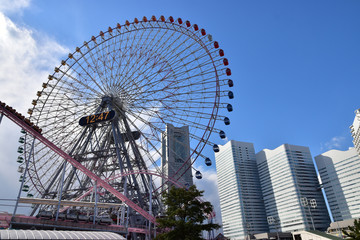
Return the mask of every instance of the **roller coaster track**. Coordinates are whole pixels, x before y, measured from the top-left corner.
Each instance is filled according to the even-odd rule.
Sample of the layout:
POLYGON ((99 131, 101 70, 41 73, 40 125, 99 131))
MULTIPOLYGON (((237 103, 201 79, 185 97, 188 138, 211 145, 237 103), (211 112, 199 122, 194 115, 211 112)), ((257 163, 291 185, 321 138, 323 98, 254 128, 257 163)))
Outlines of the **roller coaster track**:
POLYGON ((102 187, 111 193, 124 203, 137 212, 152 223, 156 224, 156 218, 143 209, 138 206, 123 194, 119 192, 111 186, 104 180, 100 178, 93 173, 80 163, 78 162, 57 146, 41 135, 41 130, 27 119, 25 118, 14 109, 2 102, 0 102, 0 114, 5 116, 19 126, 24 129, 27 133, 32 135, 36 139, 41 142, 56 153, 63 158, 69 163, 79 170, 85 174, 94 181, 95 181, 97 185, 102 187))

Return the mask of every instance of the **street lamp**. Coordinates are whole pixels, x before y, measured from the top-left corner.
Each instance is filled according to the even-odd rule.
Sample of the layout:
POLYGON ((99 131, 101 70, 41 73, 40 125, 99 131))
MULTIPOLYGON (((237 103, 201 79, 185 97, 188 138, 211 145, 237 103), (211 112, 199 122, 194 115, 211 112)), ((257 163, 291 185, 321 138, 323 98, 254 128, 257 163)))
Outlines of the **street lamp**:
POLYGON ((249 240, 251 239, 251 223, 250 222, 246 222, 246 226, 247 236, 249 240))
POLYGON ((303 197, 299 200, 301 200, 301 204, 304 208, 307 207, 310 214, 311 222, 312 222, 313 230, 317 230, 315 228, 313 219, 310 207, 315 209, 317 206, 317 204, 316 199, 310 199, 310 205, 307 198, 305 197, 303 197))
POLYGON ((275 225, 277 237, 278 240, 280 240, 278 230, 277 222, 273 216, 268 216, 267 219, 268 224, 271 225, 275 225))
MULTIPOLYGON (((339 237, 343 239, 344 237, 342 234, 342 233, 341 229, 339 225, 339 221, 336 220, 338 219, 334 216, 337 214, 333 214, 331 210, 331 206, 330 208, 331 214, 333 218, 334 222, 336 222, 337 226, 337 231, 339 235, 339 237)), ((341 214, 339 206, 338 206, 333 210, 338 210, 340 214, 341 214)))

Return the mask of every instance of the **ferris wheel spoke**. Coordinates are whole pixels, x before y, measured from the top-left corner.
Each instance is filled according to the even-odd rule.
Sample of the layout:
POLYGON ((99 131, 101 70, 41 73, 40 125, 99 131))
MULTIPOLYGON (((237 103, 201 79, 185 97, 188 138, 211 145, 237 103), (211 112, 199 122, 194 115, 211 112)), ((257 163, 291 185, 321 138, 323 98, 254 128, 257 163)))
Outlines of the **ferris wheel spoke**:
MULTIPOLYGON (((166 58, 167 55, 175 51, 173 50, 172 50, 168 53, 164 51, 167 51, 165 50, 172 49, 172 46, 174 44, 180 39, 180 36, 169 45, 166 45, 166 43, 170 40, 171 40, 175 33, 174 31, 171 35, 170 33, 169 36, 166 40, 166 41, 161 44, 158 50, 152 52, 159 54, 157 55, 160 56, 160 55, 164 58, 166 58), (163 50, 164 48, 163 52, 158 53, 161 47, 163 50), (167 47, 164 47, 165 46, 167 47)), ((178 46, 173 49, 176 49, 182 45, 180 43, 178 46)), ((152 79, 151 76, 149 76, 147 77, 151 80, 152 79)), ((140 74, 138 75, 142 75, 145 73, 143 72, 144 73, 140 74)), ((149 68, 145 70, 150 70, 150 68, 149 68)), ((154 75, 156 75, 155 72, 154 75)))
MULTIPOLYGON (((204 52, 201 52, 199 56, 195 56, 195 59, 193 55, 197 52, 199 52, 203 49, 201 46, 196 48, 191 51, 187 50, 195 46, 197 42, 193 41, 188 45, 182 49, 183 50, 177 52, 173 51, 169 52, 171 53, 175 52, 176 53, 169 56, 171 57, 167 59, 169 65, 173 66, 173 67, 175 71, 176 66, 180 65, 181 67, 180 63, 185 63, 185 65, 193 63, 197 61, 202 58, 208 57, 208 53, 204 52), (188 61, 186 63, 185 59, 190 58, 194 58, 194 60, 188 61), (187 52, 187 53, 184 52, 188 51, 187 52)), ((178 47, 182 47, 182 46, 186 45, 186 41, 181 44, 180 43, 178 47)), ((206 62, 209 59, 205 59, 206 62)))
MULTIPOLYGON (((178 80, 176 81, 181 82, 181 80, 188 80, 192 79, 194 77, 202 76, 202 74, 194 74, 192 77, 192 78, 186 78, 178 80)), ((158 82, 160 82, 165 79, 162 79, 158 82)), ((151 93, 151 91, 149 90, 147 91, 151 93)), ((208 72, 211 73, 216 73, 214 72, 208 72)), ((209 87, 210 89, 210 86, 209 87)))
POLYGON ((162 104, 166 104, 170 103, 175 104, 182 104, 180 103, 186 104, 197 103, 212 104, 212 106, 214 106, 214 102, 208 102, 202 101, 200 100, 213 99, 215 95, 216 97, 216 92, 214 93, 208 93, 210 94, 203 96, 200 92, 196 93, 198 94, 194 93, 190 95, 185 99, 175 98, 181 96, 181 94, 180 93, 172 95, 171 97, 169 96, 165 96, 159 99, 153 100, 149 98, 145 98, 137 101, 135 106, 146 104, 152 102, 157 102, 162 104))
MULTIPOLYGON (((192 50, 194 51, 189 52, 184 55, 182 55, 187 49, 193 47, 196 43, 194 42, 192 43, 181 51, 171 55, 170 58, 167 59, 169 65, 173 66, 174 70, 174 71, 180 68, 182 68, 183 65, 181 64, 184 64, 184 66, 194 63, 195 63, 200 59, 204 59, 206 62, 209 59, 205 59, 204 58, 208 57, 208 54, 206 53, 201 53, 201 55, 194 58, 194 54, 202 49, 200 46, 199 48, 192 50), (188 58, 191 58, 190 57, 194 59, 192 60, 188 61, 184 61, 188 58)), ((170 52, 173 53, 173 52, 174 51, 170 52)), ((181 46, 180 44, 179 47, 181 46)))
MULTIPOLYGON (((190 134, 192 138, 197 140, 200 141, 201 141, 202 138, 194 134, 190 134)), ((208 140, 205 142, 203 143, 206 144, 212 147, 212 146, 216 144, 214 143, 209 140, 208 140)))
POLYGON ((45 186, 38 180, 43 179, 50 173, 46 170, 48 169, 45 169, 45 171, 43 171, 43 168, 47 168, 49 169, 49 168, 54 170, 58 168, 59 166, 57 164, 53 164, 48 166, 46 165, 40 165, 40 167, 38 168, 34 168, 36 175, 35 179, 40 183, 42 188, 45 189, 45 186))
POLYGON ((109 82, 112 77, 112 75, 113 65, 114 61, 109 61, 110 58, 114 52, 115 51, 111 49, 111 44, 109 47, 108 41, 111 41, 109 40, 104 40, 102 53, 100 52, 97 53, 102 56, 98 59, 101 59, 101 63, 103 66, 103 71, 101 72, 104 76, 102 77, 106 80, 102 82, 106 91, 109 91, 111 87, 110 88, 109 82))
POLYGON ((161 89, 154 90, 148 91, 148 95, 143 97, 148 97, 151 95, 155 94, 160 91, 164 91, 169 92, 169 95, 174 96, 176 96, 172 94, 174 90, 174 92, 178 92, 178 94, 181 94, 180 91, 185 91, 187 92, 190 87, 195 88, 194 91, 191 92, 191 94, 197 94, 202 93, 198 91, 206 91, 207 89, 211 89, 211 90, 216 86, 216 82, 209 82, 202 83, 202 82, 191 84, 190 81, 186 81, 183 85, 175 84, 179 81, 177 81, 169 85, 165 86, 161 89), (199 87, 197 90, 195 87, 197 84, 199 87), (213 84, 210 85, 210 83, 211 83, 213 84), (205 84, 208 83, 209 83, 209 84, 205 84))
MULTIPOLYGON (((135 115, 134 113, 130 112, 127 113, 135 118, 139 120, 143 124, 148 127, 152 134, 151 136, 155 137, 155 139, 159 142, 161 142, 161 140, 159 136, 157 135, 162 132, 164 131, 162 129, 157 127, 156 125, 152 124, 152 122, 147 119, 143 118, 143 117, 148 115, 142 114, 143 116, 140 115, 135 115)), ((149 134, 146 131, 142 133, 145 134, 149 134)))
MULTIPOLYGON (((61 70, 59 70, 62 74, 62 75, 61 79, 64 75, 65 76, 70 79, 74 81, 82 86, 87 89, 99 95, 101 94, 93 88, 90 87, 90 86, 79 80, 77 78, 70 75, 68 73, 61 70)), ((52 77, 59 81, 60 78, 54 76, 52 77)), ((96 81, 95 81, 92 79, 95 83, 96 84, 97 84, 96 81)), ((100 87, 99 89, 101 89, 100 87)))
POLYGON ((61 86, 57 85, 53 86, 49 85, 53 89, 52 93, 54 93, 54 91, 75 94, 82 96, 87 95, 89 92, 84 91, 78 87, 73 84, 70 83, 66 81, 64 81, 61 86), (75 90, 76 92, 73 91, 75 90))
MULTIPOLYGON (((136 36, 132 36, 129 33, 127 36, 127 40, 125 44, 126 44, 124 49, 126 49, 125 55, 124 53, 120 62, 125 62, 125 63, 124 67, 120 68, 119 69, 123 70, 117 75, 122 78, 120 78, 120 82, 126 82, 127 78, 127 74, 129 70, 130 66, 130 61, 131 59, 134 54, 133 45, 132 47, 131 43, 129 48, 128 43, 130 38, 132 41, 133 42, 136 36), (126 54, 129 50, 130 54, 126 54), (131 36, 131 38, 129 37, 131 36)), ((135 34, 137 33, 136 31, 135 34)))
MULTIPOLYGON (((201 124, 200 122, 196 121, 193 120, 194 116, 189 114, 190 113, 185 111, 183 112, 187 114, 180 115, 178 111, 177 114, 174 114, 174 113, 170 111, 168 114, 164 112, 161 113, 161 116, 159 116, 159 119, 168 119, 168 122, 172 122, 181 125, 190 125, 188 124, 194 125, 194 127, 198 129, 205 130, 207 129, 208 125, 201 124), (188 120, 189 117, 192 120, 188 120)), ((151 112, 151 110, 150 109, 149 114, 147 111, 143 111, 142 114, 151 117, 158 113, 156 112, 151 112)), ((208 119, 206 120, 210 119, 203 116, 201 117, 197 117, 200 119, 208 119)), ((163 123, 163 121, 160 121, 160 123, 163 123)))
MULTIPOLYGON (((89 60, 86 56, 86 54, 84 54, 81 52, 80 51, 81 57, 81 59, 75 59, 78 67, 80 67, 80 68, 85 75, 90 79, 92 83, 96 85, 96 87, 102 91, 103 93, 106 92, 99 84, 95 78, 96 76, 99 77, 99 80, 103 82, 104 81, 101 77, 101 74, 98 74, 99 73, 96 67, 95 68, 90 64, 89 60), (89 69, 85 69, 85 67, 81 64, 79 64, 79 61, 82 60, 86 63, 88 68, 91 68, 88 70, 89 69), (93 77, 89 70, 93 72, 94 74, 97 73, 97 74, 98 75, 94 76, 93 77)), ((89 53, 91 59, 95 66, 97 65, 97 61, 94 59, 92 51, 89 50, 87 53, 89 53)), ((80 72, 77 72, 78 76, 82 76, 84 78, 85 82, 86 80, 80 72)), ((87 43, 85 46, 89 47, 88 46, 87 43)))
MULTIPOLYGON (((141 151, 147 158, 148 162, 150 162, 150 164, 146 167, 149 168, 150 167, 155 169, 158 173, 161 173, 161 171, 159 167, 157 166, 156 161, 155 159, 154 161, 154 156, 150 154, 150 153, 149 149, 146 148, 144 144, 139 144, 138 146, 141 151)), ((153 154, 156 156, 155 154, 160 157, 161 155, 161 154, 159 150, 160 149, 156 149, 153 154)), ((147 144, 149 144, 153 147, 154 147, 152 143, 151 145, 151 142, 147 142, 147 144)), ((145 160, 146 162, 146 159, 145 160)))
MULTIPOLYGON (((152 78, 157 75, 156 72, 149 75, 147 75, 145 74, 153 69, 154 69, 159 61, 159 57, 157 56, 160 56, 158 52, 153 50, 151 52, 156 54, 155 56, 152 54, 148 57, 144 65, 142 66, 148 66, 147 68, 140 72, 139 71, 140 71, 142 67, 140 65, 140 68, 135 70, 134 72, 137 70, 138 74, 138 77, 143 76, 147 76, 144 78, 148 80, 143 84, 144 86, 151 82, 152 78), (146 62, 149 61, 151 62, 146 62), (153 64, 148 64, 151 63, 153 64)), ((138 80, 138 78, 134 78, 134 81, 138 80)), ((172 36, 171 34, 168 39, 171 39, 171 35, 172 36)), ((126 86, 121 86, 124 87, 126 90, 126 86)))
MULTIPOLYGON (((206 119, 209 119, 214 117, 214 115, 213 114, 200 111, 194 111, 187 107, 185 107, 181 108, 177 107, 177 111, 183 113, 179 115, 187 114, 188 113, 192 115, 190 116, 201 116, 206 119)), ((226 116, 218 115, 216 117, 217 121, 219 119, 223 120, 225 117, 226 116)), ((198 109, 197 107, 196 109, 198 109)))
MULTIPOLYGON (((47 172, 48 171, 41 171, 41 167, 47 163, 41 162, 35 161, 37 162, 33 162, 30 168, 31 169, 33 170, 33 174, 28 174, 30 175, 30 179, 33 183, 37 183, 36 186, 37 188, 40 187, 43 189, 45 189, 45 187, 40 180, 47 172), (38 166, 39 164, 39 168, 38 166)), ((55 163, 57 161, 54 161, 54 162, 51 166, 55 166, 56 165, 55 163)), ((58 158, 58 156, 53 156, 55 157, 54 159, 58 158)))
MULTIPOLYGON (((166 114, 162 113, 162 117, 169 119, 169 122, 173 123, 177 125, 189 125, 190 123, 193 124, 195 129, 204 130, 206 130, 208 127, 208 122, 207 120, 206 124, 198 122, 194 123, 193 118, 192 116, 186 115, 179 115, 178 113, 178 117, 174 117, 174 115, 170 114, 166 114), (191 120, 187 119, 190 118, 191 120)), ((203 119, 210 120, 207 118, 201 118, 203 119)))

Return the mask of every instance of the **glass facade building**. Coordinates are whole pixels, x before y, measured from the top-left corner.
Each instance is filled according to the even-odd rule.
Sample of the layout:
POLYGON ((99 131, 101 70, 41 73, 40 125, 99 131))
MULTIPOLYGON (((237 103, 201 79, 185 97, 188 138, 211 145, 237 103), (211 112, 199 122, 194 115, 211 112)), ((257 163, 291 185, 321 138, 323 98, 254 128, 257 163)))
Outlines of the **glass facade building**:
POLYGON ((357 109, 355 112, 355 117, 353 123, 350 127, 351 133, 353 138, 353 142, 356 150, 360 157, 360 109, 357 109))
MULTIPOLYGON (((193 185, 193 181, 191 171, 191 161, 187 161, 190 157, 189 127, 187 126, 179 127, 175 127, 171 124, 167 124, 164 132, 162 136, 162 160, 161 164, 163 172, 168 176, 185 186, 189 186, 193 185), (184 167, 181 166, 186 162, 184 167), (185 173, 183 169, 187 169, 185 173), (182 170, 179 171, 180 167, 182 170)), ((162 184, 164 184, 164 179, 162 179, 162 184)), ((173 184, 167 183, 171 186, 173 184)))
POLYGON ((315 159, 327 199, 334 221, 341 221, 354 218, 360 218, 360 158, 357 152, 354 148, 350 148, 348 151, 331 150, 315 157, 315 159))
POLYGON ((273 150, 265 149, 256 154, 257 163, 266 212, 269 222, 270 232, 291 232, 305 230, 318 230, 325 231, 329 225, 330 221, 324 198, 322 194, 310 151, 307 147, 284 144, 273 150))
POLYGON ((257 233, 269 232, 265 211, 257 168, 254 148, 252 143, 248 143, 231 140, 223 146, 219 145, 220 151, 215 154, 221 213, 222 217, 223 231, 225 236, 231 239, 245 239, 250 235, 257 233))

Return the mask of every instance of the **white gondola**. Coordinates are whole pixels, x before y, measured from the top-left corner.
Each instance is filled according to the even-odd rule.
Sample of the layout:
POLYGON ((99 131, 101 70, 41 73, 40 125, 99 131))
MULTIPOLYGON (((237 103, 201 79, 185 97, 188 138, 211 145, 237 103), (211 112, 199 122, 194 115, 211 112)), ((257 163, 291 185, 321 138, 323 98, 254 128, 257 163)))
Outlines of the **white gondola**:
POLYGON ((28 192, 29 190, 29 186, 28 185, 24 185, 22 189, 23 192, 28 192))
POLYGON ((19 146, 17 152, 19 153, 23 153, 23 149, 24 151, 23 147, 20 146, 20 148, 19 146))
POLYGON ((17 162, 21 164, 21 163, 25 162, 24 161, 23 157, 19 156, 17 159, 17 162))
POLYGON ((23 175, 21 175, 19 179, 19 182, 22 182, 23 180, 23 175))

